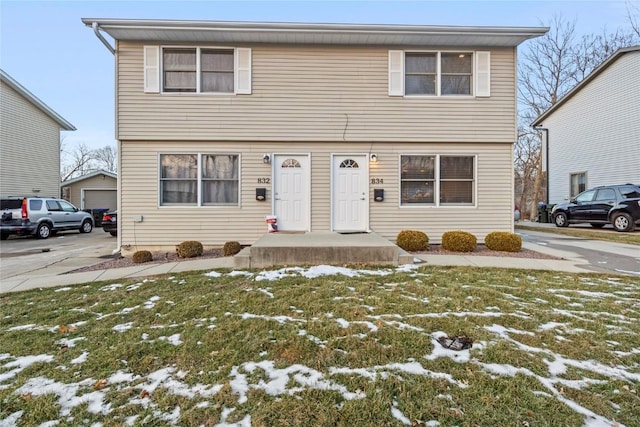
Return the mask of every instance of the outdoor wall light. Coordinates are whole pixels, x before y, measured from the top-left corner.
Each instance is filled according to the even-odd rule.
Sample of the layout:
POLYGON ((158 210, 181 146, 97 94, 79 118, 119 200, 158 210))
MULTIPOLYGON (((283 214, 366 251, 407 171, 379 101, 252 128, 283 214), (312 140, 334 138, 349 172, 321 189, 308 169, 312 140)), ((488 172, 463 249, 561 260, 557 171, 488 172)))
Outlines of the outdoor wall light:
POLYGON ((263 156, 263 163, 268 164, 270 164, 271 160, 270 155, 265 153, 263 156))
POLYGON ((256 200, 259 201, 265 201, 266 199, 266 188, 256 188, 256 200))
POLYGON ((376 162, 378 161, 378 157, 376 153, 371 153, 370 156, 370 161, 375 163, 376 162))
POLYGON ((374 200, 377 202, 382 202, 384 199, 384 189, 374 189, 374 200))

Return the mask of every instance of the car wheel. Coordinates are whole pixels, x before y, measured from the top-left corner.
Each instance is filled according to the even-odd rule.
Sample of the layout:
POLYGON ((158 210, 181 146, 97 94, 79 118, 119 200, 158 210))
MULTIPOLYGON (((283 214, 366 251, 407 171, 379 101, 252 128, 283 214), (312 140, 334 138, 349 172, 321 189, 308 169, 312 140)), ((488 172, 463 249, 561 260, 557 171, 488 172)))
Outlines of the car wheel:
POLYGON ((117 231, 111 231, 110 234, 111 236, 116 237, 117 235, 117 231))
POLYGON ((36 236, 40 239, 46 239, 50 237, 51 233, 51 228, 50 224, 46 223, 41 223, 37 228, 36 232, 36 236))
POLYGON ((598 223, 591 223, 590 225, 594 228, 595 228, 599 229, 604 227, 604 224, 598 223))
POLYGON ((612 217, 612 223, 615 230, 619 232, 626 232, 633 231, 635 227, 634 223, 631 216, 628 213, 623 212, 617 213, 612 217))
POLYGON ((566 227, 569 225, 567 215, 563 212, 558 212, 554 217, 554 222, 557 227, 566 227))
POLYGON ((93 225, 90 220, 84 220, 79 231, 81 232, 79 233, 90 233, 93 229, 93 225))

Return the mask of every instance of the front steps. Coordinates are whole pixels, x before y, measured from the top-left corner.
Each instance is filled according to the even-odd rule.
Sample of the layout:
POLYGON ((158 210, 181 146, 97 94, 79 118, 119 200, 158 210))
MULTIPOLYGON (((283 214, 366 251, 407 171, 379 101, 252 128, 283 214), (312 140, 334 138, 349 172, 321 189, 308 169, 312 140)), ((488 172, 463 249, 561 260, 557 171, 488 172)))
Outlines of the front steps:
POLYGON ((359 264, 399 265, 413 263, 413 256, 404 251, 388 240, 374 233, 343 234, 332 232, 312 232, 299 234, 281 233, 270 233, 263 236, 250 247, 244 249, 234 257, 235 267, 240 268, 263 268, 273 266, 316 265, 324 264, 333 265, 359 264))

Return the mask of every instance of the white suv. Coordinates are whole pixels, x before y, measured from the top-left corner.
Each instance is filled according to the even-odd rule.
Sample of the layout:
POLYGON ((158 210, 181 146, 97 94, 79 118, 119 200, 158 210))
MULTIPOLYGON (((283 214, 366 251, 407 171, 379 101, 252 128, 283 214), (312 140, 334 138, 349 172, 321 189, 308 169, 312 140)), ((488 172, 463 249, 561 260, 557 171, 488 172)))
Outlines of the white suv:
POLYGON ((70 203, 62 199, 51 198, 28 197, 30 198, 1 198, 0 203, 1 216, 0 229, 0 236, 3 241, 13 234, 22 235, 34 235, 39 238, 46 239, 54 232, 66 230, 78 230, 82 233, 90 233, 93 229, 95 223, 91 214, 80 210, 70 203))

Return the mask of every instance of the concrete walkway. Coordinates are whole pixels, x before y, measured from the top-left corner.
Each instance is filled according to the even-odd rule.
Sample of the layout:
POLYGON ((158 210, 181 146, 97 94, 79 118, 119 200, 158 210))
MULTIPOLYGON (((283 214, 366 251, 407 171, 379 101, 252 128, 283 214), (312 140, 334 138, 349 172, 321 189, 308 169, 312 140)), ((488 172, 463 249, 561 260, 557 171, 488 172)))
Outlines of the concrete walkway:
MULTIPOLYGON (((122 268, 90 271, 86 272, 64 274, 80 267, 74 264, 53 265, 41 270, 2 280, 0 287, 0 293, 17 292, 31 289, 71 285, 99 281, 115 281, 133 278, 190 271, 222 269, 222 268, 233 269, 235 264, 234 257, 191 260, 182 260, 174 262, 157 264, 143 264, 122 268)), ((580 266, 585 261, 577 259, 547 259, 483 256, 458 254, 454 255, 443 255, 421 254, 415 256, 414 262, 429 266, 456 266, 489 267, 559 271, 575 273, 590 273, 590 271, 580 266)), ((523 248, 540 251, 540 246, 523 243, 523 248)), ((564 252, 555 254, 551 248, 544 248, 547 255, 564 256, 564 252)), ((104 261, 100 259, 88 260, 85 265, 93 265, 104 261)))

